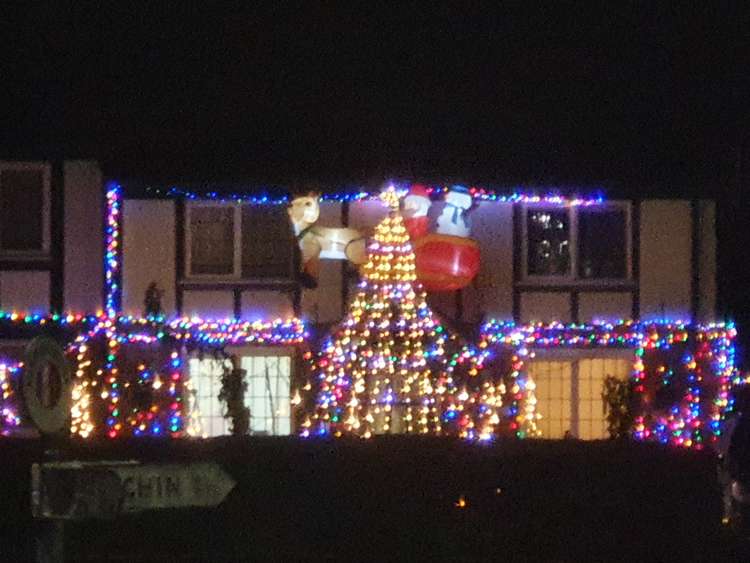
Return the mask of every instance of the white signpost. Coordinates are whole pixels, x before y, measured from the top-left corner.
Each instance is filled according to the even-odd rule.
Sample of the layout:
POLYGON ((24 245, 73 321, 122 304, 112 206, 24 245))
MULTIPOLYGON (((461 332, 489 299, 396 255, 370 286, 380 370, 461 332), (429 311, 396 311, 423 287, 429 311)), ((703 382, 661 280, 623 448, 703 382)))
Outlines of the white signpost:
POLYGON ((236 483, 217 463, 201 462, 182 464, 142 464, 136 461, 118 462, 95 462, 65 461, 36 464, 32 465, 32 513, 36 518, 58 519, 111 518, 121 515, 149 510, 200 507, 206 508, 218 506, 234 487, 236 483))

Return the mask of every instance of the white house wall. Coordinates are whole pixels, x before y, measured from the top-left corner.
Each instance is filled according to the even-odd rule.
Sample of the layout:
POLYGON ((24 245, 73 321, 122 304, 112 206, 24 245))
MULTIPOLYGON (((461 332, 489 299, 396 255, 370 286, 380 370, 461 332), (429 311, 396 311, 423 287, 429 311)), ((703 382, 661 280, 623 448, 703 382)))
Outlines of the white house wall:
POLYGON ((511 320, 513 316, 513 208, 512 204, 493 202, 482 202, 471 213, 471 236, 478 241, 481 254, 481 265, 479 273, 473 283, 464 290, 463 303, 465 320, 475 322, 481 321, 482 317, 511 320))
POLYGON ((579 322, 590 322, 598 320, 611 322, 630 318, 632 314, 632 294, 628 292, 581 292, 579 295, 579 322))
POLYGON ((571 301, 568 293, 556 292, 524 292, 521 297, 521 322, 549 322, 553 321, 568 322, 572 321, 571 301))
POLYGON ((242 312, 242 317, 248 320, 265 319, 288 318, 294 316, 294 312, 291 299, 288 293, 279 292, 267 290, 259 291, 243 291, 241 298, 242 312))
POLYGON ((0 275, 0 301, 3 309, 21 311, 39 314, 47 314, 50 309, 50 272, 44 271, 2 271, 0 275))
POLYGON ((183 308, 182 313, 186 316, 191 317, 196 316, 204 318, 217 318, 221 319, 232 318, 234 315, 234 299, 232 291, 214 290, 188 290, 183 293, 183 308))
POLYGON ((147 200, 125 199, 123 206, 123 241, 124 245, 123 268, 123 294, 122 301, 123 311, 127 314, 139 315, 143 313, 145 291, 151 282, 155 281, 163 291, 162 306, 165 312, 170 315, 176 313, 175 302, 175 203, 170 200, 147 200))
POLYGON ((360 201, 349 203, 349 226, 356 229, 360 229, 367 233, 372 233, 375 227, 387 214, 387 210, 383 203, 377 200, 372 200, 368 201, 360 201))
POLYGON ((102 230, 104 223, 104 200, 102 174, 97 163, 92 161, 65 161, 64 167, 64 310, 70 311, 94 312, 101 309, 103 304, 103 284, 104 276, 102 230))
POLYGON ((104 197, 102 175, 98 164, 93 161, 58 161, 2 162, 3 167, 27 167, 42 170, 45 180, 45 194, 43 228, 43 238, 49 247, 38 256, 15 256, 11 254, 0 256, 0 309, 46 314, 53 310, 58 312, 69 311, 94 313, 102 308, 104 278, 103 255, 103 231, 104 197))
MULTIPOLYGON (((341 318, 343 313, 341 301, 342 291, 342 263, 335 261, 322 261, 317 288, 302 291, 301 308, 303 316, 315 322, 333 322, 341 318)), ((319 224, 329 227, 341 227, 341 204, 334 202, 323 202, 320 207, 320 213, 319 224)))
POLYGON ((692 241, 691 214, 690 202, 685 200, 646 200, 641 203, 640 230, 640 304, 641 318, 647 319, 664 317, 690 319, 692 270, 691 265, 692 241))
POLYGON ((703 199, 700 203, 700 222, 701 244, 699 251, 698 272, 700 299, 698 310, 699 320, 704 321, 714 320, 716 306, 717 280, 717 271, 716 208, 715 202, 703 199))

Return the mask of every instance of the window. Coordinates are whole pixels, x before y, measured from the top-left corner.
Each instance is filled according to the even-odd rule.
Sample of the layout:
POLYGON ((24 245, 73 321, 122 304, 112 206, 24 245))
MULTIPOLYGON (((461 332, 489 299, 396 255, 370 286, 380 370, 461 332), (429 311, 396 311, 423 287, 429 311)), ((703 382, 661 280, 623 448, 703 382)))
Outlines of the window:
POLYGON ((530 206, 525 209, 524 231, 525 235, 523 242, 525 261, 525 273, 527 281, 549 281, 553 279, 563 282, 607 282, 628 280, 630 276, 630 220, 629 207, 617 204, 565 209, 530 206))
MULTIPOLYGON (((244 397, 244 405, 250 409, 250 433, 268 435, 289 435, 291 431, 291 405, 290 394, 291 358, 287 356, 262 356, 246 355, 241 357, 240 364, 245 373, 245 379, 247 386, 244 397)), ((204 437, 214 437, 230 434, 230 422, 225 416, 226 406, 218 399, 221 388, 221 377, 225 367, 231 369, 232 365, 228 359, 191 358, 188 363, 191 387, 195 396, 195 416, 198 420, 201 432, 204 437)))
POLYGON ((578 380, 578 408, 579 416, 577 437, 584 439, 603 439, 608 437, 606 415, 606 408, 602 396, 605 378, 610 375, 624 379, 628 378, 632 370, 632 362, 626 359, 604 358, 579 359, 577 372, 578 380))
POLYGON ((50 171, 48 165, 29 163, 0 163, 0 252, 9 255, 37 255, 49 251, 49 189, 50 171))
POLYGON ((194 408, 196 417, 199 422, 200 431, 204 437, 215 437, 229 434, 230 422, 224 415, 226 406, 218 399, 221 388, 221 379, 225 366, 231 369, 231 361, 208 358, 201 359, 191 358, 188 363, 190 382, 195 398, 194 408))
POLYGON ((568 275, 570 267, 570 226, 567 211, 529 210, 527 224, 528 246, 528 275, 568 275))
POLYGON ((245 206, 242 210, 242 277, 259 279, 268 278, 288 278, 293 264, 293 252, 296 244, 286 211, 282 206, 245 206))
POLYGON ((632 358, 609 356, 559 360, 536 359, 528 363, 528 371, 536 385, 537 411, 542 417, 537 426, 542 431, 542 438, 564 438, 567 431, 573 436, 584 440, 603 439, 608 437, 605 405, 602 396, 604 380, 609 375, 624 379, 628 378, 632 370, 632 358))
POLYGON ((535 361, 529 363, 529 372, 536 385, 535 395, 537 400, 536 409, 542 416, 537 425, 542 434, 542 438, 558 439, 564 437, 566 432, 571 430, 572 422, 571 378, 572 376, 571 363, 558 361, 535 361))
POLYGON ((241 365, 246 372, 247 389, 245 397, 245 403, 250 410, 250 430, 252 434, 286 435, 291 434, 291 409, 290 396, 291 392, 290 381, 291 360, 289 356, 246 356, 242 358, 241 365))
POLYGON ((626 212, 621 208, 604 208, 602 209, 581 209, 578 213, 578 276, 582 279, 622 279, 627 277, 626 212))
POLYGON ((235 275, 235 209, 231 207, 219 206, 202 206, 192 209, 190 215, 189 232, 191 237, 190 246, 190 274, 195 275, 231 276, 235 275))
POLYGON ((186 249, 187 275, 193 278, 230 279, 289 279, 293 272, 293 256, 295 241, 285 210, 280 206, 257 206, 233 204, 195 203, 187 207, 186 249))

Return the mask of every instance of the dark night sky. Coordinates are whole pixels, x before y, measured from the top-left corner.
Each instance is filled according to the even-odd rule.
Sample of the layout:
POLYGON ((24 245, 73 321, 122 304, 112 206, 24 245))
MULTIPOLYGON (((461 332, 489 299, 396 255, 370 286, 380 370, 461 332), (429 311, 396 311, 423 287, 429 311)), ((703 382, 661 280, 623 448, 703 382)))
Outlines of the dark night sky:
POLYGON ((744 320, 750 276, 743 264, 750 260, 750 241, 745 227, 750 221, 743 196, 750 164, 750 43, 750 12, 744 3, 657 3, 552 3, 532 9, 523 6, 490 13, 467 9, 463 3, 427 10, 429 2, 383 7, 303 3, 281 9, 268 2, 263 9, 245 7, 187 10, 178 3, 140 10, 127 3, 102 13, 55 3, 9 14, 2 19, 3 98, 0 157, 93 157, 101 161, 108 176, 182 182, 221 181, 298 184, 312 180, 333 186, 398 178, 472 182, 490 185, 603 186, 607 194, 717 197, 722 203, 721 287, 725 298, 723 309, 744 320))

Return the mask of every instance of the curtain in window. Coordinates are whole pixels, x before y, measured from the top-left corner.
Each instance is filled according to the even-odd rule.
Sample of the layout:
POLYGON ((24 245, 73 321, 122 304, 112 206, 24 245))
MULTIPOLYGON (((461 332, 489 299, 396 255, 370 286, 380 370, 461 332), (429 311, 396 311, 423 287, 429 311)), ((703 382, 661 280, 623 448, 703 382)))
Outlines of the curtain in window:
POLYGON ((43 174, 40 170, 3 170, 0 174, 0 250, 13 251, 38 251, 43 250, 43 203, 44 179, 43 174))
POLYGON ((296 243, 285 208, 278 206, 244 206, 242 212, 242 274, 244 278, 267 278, 288 279, 292 276, 293 251, 296 243))
POLYGON ((203 207, 197 206, 190 209, 191 249, 190 247, 191 274, 202 275, 231 275, 234 271, 234 209, 230 207, 209 206, 203 207))
POLYGON ((578 263, 579 277, 585 279, 620 279, 625 278, 627 273, 626 238, 626 219, 625 212, 621 209, 593 209, 591 210, 580 210, 578 216, 578 244, 579 250, 578 263))

